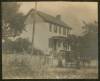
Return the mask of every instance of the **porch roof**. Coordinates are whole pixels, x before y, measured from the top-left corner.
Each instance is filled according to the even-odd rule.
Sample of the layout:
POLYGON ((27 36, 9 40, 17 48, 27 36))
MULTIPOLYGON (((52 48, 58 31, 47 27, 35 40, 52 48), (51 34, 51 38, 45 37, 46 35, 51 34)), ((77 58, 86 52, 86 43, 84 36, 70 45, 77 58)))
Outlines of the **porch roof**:
POLYGON ((60 40, 67 41, 69 39, 67 37, 59 36, 54 36, 49 39, 54 40, 60 40))

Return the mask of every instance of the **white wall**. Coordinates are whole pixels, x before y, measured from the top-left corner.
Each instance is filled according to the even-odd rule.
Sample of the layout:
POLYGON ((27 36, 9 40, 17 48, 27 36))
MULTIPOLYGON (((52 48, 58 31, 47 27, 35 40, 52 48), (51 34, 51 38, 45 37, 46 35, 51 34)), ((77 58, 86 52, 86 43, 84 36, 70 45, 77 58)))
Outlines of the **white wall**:
POLYGON ((34 44, 36 48, 38 48, 46 52, 48 52, 48 43, 49 45, 48 40, 49 36, 48 31, 48 23, 38 23, 36 24, 35 33, 34 44))
MULTIPOLYGON (((34 46, 39 49, 43 50, 45 52, 49 51, 48 50, 48 41, 49 35, 48 34, 49 30, 48 26, 49 28, 49 24, 45 22, 38 16, 36 16, 36 21, 35 28, 34 41, 34 46)), ((26 32, 23 32, 23 36, 24 38, 28 38, 30 42, 31 41, 32 43, 32 29, 33 27, 32 18, 30 15, 26 20, 25 25, 26 23, 26 32)))

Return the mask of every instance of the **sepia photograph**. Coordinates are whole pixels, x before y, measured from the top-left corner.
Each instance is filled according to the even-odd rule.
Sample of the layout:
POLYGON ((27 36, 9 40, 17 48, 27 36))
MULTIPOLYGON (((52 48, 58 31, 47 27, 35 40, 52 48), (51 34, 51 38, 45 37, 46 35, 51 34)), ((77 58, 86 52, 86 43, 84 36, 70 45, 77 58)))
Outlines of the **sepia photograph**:
POLYGON ((32 2, 1 2, 1 6, 2 10, 1 9, 2 21, 1 19, 2 25, 2 79, 98 79, 98 2, 87 2, 55 1, 34 1, 32 2))

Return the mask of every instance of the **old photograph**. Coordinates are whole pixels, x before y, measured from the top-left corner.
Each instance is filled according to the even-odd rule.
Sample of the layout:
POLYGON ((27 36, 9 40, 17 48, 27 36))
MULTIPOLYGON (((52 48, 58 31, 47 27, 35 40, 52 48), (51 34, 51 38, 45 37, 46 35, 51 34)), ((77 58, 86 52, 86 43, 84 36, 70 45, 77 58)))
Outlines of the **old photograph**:
POLYGON ((2 14, 2 21, 1 19, 2 25, 2 79, 98 79, 98 3, 96 2, 78 2, 56 1, 34 1, 32 2, 2 2, 1 4, 2 10, 1 16, 2 14))

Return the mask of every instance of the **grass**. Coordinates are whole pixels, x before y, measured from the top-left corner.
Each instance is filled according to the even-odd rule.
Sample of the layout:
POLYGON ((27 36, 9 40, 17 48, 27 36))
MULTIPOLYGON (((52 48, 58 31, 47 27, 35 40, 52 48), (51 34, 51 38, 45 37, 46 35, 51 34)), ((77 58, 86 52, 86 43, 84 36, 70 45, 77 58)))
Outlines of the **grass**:
POLYGON ((26 55, 20 54, 3 54, 2 57, 2 71, 3 79, 94 79, 98 78, 98 68, 82 68, 78 69, 68 68, 61 68, 53 67, 55 68, 48 67, 48 63, 47 65, 43 65, 44 60, 45 62, 44 57, 41 57, 32 55, 24 54, 26 55))

